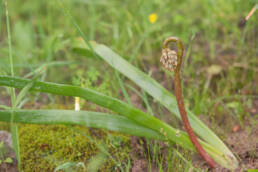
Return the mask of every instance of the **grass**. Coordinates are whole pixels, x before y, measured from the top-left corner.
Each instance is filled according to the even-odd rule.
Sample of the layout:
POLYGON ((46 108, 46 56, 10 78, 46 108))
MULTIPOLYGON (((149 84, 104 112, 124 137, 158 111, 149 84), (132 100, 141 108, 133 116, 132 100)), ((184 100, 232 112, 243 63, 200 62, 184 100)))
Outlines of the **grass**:
MULTIPOLYGON (((13 145, 16 155, 18 162, 18 169, 20 169, 20 150, 19 141, 18 130, 18 126, 15 122, 14 124, 14 112, 12 112, 16 109, 17 103, 16 95, 15 92, 15 88, 10 88, 11 104, 12 104, 11 109, 12 110, 10 122, 10 129, 12 136, 12 141, 13 145)), ((12 43, 10 30, 10 26, 8 10, 8 5, 6 0, 5 3, 6 18, 6 22, 8 37, 9 57, 10 69, 11 76, 14 76, 13 57, 12 50, 12 43)), ((18 98, 19 96, 17 97, 18 98)))
MULTIPOLYGON (((64 5, 68 8, 87 38, 107 45, 118 54, 153 77, 172 91, 171 74, 163 71, 158 61, 161 54, 161 42, 168 36, 174 35, 181 38, 187 48, 187 54, 185 58, 183 73, 183 87, 185 101, 188 108, 197 115, 206 115, 212 122, 211 129, 221 128, 217 121, 226 125, 223 129, 231 130, 233 125, 238 123, 244 126, 244 121, 250 117, 249 109, 253 108, 253 101, 257 96, 256 77, 257 69, 256 50, 255 46, 256 40, 255 33, 257 13, 247 22, 245 27, 239 27, 238 24, 241 18, 246 16, 254 5, 254 1, 241 2, 233 1, 206 1, 202 0, 186 1, 143 1, 137 0, 133 3, 129 1, 76 1, 64 1, 64 5), (147 20, 150 13, 156 13, 158 17, 157 21, 152 24, 147 20)), ((100 71, 96 81, 86 81, 86 85, 94 89, 125 100, 129 103, 133 90, 138 90, 138 102, 131 101, 132 104, 137 104, 151 112, 158 113, 166 119, 171 115, 143 90, 112 69, 101 60, 91 56, 84 58, 78 53, 71 51, 80 35, 76 31, 68 17, 63 14, 61 9, 56 1, 43 2, 37 1, 8 1, 10 24, 12 38, 6 36, 7 31, 4 19, 0 20, 0 55, 1 73, 13 74, 9 69, 13 69, 14 75, 23 77, 30 73, 34 76, 39 71, 40 75, 39 80, 70 84, 74 81, 75 76, 87 78, 94 78, 90 71, 100 71), (40 70, 40 65, 62 62, 67 63, 58 65, 46 65, 44 70, 40 70), (8 56, 11 51, 13 55, 13 68, 8 56), (9 50, 8 39, 12 41, 12 51, 9 50), (105 86, 99 87, 99 83, 105 86)), ((31 93, 24 105, 26 107, 35 101, 41 104, 54 104, 63 100, 63 98, 50 95, 44 100, 36 93, 31 93)), ((86 102, 82 109, 100 109, 86 102)), ((178 162, 178 171, 181 171, 179 165, 184 163, 177 155, 174 162, 178 162)), ((0 10, 1 17, 5 16, 3 4, 0 10)), ((3 96, 7 95, 5 89, 0 87, 3 96)), ((66 99, 67 104, 73 104, 73 99, 66 99)), ((1 100, 1 104, 8 105, 8 101, 1 100)), ((191 157, 187 156, 189 162, 191 163, 191 157)), ((224 133, 216 133, 224 137, 224 133)), ((174 126, 179 122, 173 121, 174 126)), ((152 144, 150 150, 154 149, 152 144)))

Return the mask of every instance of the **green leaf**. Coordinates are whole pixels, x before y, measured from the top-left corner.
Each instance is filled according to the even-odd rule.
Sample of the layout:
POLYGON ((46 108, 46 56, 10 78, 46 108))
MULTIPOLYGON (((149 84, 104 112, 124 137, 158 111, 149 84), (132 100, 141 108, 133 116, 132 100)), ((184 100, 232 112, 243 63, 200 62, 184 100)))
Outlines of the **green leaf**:
POLYGON ((73 48, 72 51, 77 54, 82 55, 86 56, 84 57, 99 59, 100 61, 100 58, 95 56, 94 55, 94 54, 86 50, 84 49, 86 48, 73 48))
POLYGON ((7 110, 13 108, 5 105, 0 105, 0 108, 5 109, 7 110))
MULTIPOLYGON (((152 130, 145 127, 141 126, 134 122, 122 116, 103 113, 98 112, 82 111, 60 110, 15 110, 14 113, 15 115, 14 122, 20 123, 39 124, 67 124, 71 125, 74 124, 79 125, 83 125, 89 127, 100 128, 124 133, 138 136, 160 140, 165 140, 164 136, 152 130)), ((8 122, 10 121, 12 110, 0 110, 0 121, 8 122)))
MULTIPOLYGON (((18 162, 18 167, 20 170, 20 154, 19 145, 18 130, 18 126, 14 123, 13 122, 13 118, 14 114, 12 110, 10 124, 11 125, 10 127, 12 138, 13 145, 16 155, 18 162)), ((11 76, 14 76, 13 57, 12 52, 12 40, 11 36, 10 23, 9 19, 8 10, 7 1, 5 2, 6 12, 6 24, 7 28, 8 42, 9 54, 10 68, 11 76)), ((15 100, 16 98, 15 93, 15 89, 13 88, 9 90, 11 91, 10 93, 11 97, 12 109, 13 111, 15 109, 15 100)))
MULTIPOLYGON (((177 133, 179 130, 173 128, 167 124, 156 118, 140 110, 117 99, 112 97, 107 96, 93 90, 85 88, 74 86, 62 84, 57 84, 46 82, 33 81, 35 82, 30 90, 49 93, 54 94, 68 96, 80 97, 104 107, 114 111, 141 125, 154 130, 159 133, 162 128, 163 134, 166 133, 168 138, 172 141, 184 147, 187 147, 192 150, 195 150, 192 144, 187 135, 182 134, 179 137, 177 133)), ((22 88, 32 80, 18 78, 16 77, 0 76, 0 85, 10 86, 17 88, 22 88)))

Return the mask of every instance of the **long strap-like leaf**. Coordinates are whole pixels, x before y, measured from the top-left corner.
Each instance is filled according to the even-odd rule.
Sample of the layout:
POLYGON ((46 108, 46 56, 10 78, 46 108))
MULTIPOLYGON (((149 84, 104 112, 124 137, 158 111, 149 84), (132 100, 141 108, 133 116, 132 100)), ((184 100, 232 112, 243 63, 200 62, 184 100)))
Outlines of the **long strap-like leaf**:
MULTIPOLYGON (((124 116, 131 120, 148 128, 155 130, 156 132, 160 132, 161 127, 162 129, 162 133, 166 133, 168 138, 169 139, 184 147, 186 147, 189 149, 194 150, 193 146, 187 135, 181 132, 178 135, 178 131, 167 124, 152 116, 147 114, 144 112, 118 99, 111 97, 105 95, 95 91, 87 88, 83 88, 75 86, 63 84, 58 84, 54 83, 46 82, 35 81, 31 89, 35 91, 48 93, 66 96, 80 97, 106 108, 107 108, 124 116)), ((0 76, 0 85, 3 85, 18 88, 22 88, 28 84, 31 80, 19 78, 18 77, 0 76)))
MULTIPOLYGON (((31 90, 67 96, 81 97, 85 99, 119 113, 119 114, 124 116, 141 126, 151 129, 163 135, 167 139, 180 145, 185 148, 192 150, 195 150, 188 136, 183 132, 179 130, 175 129, 169 125, 150 115, 149 115, 142 111, 117 99, 110 97, 89 89, 69 85, 35 81, 32 85, 31 90)), ((207 152, 216 162, 224 167, 231 169, 235 168, 236 164, 230 157, 226 156, 224 152, 219 151, 212 146, 207 143, 200 140, 200 142, 204 148, 207 152)), ((18 88, 22 88, 28 84, 31 80, 14 77, 4 76, 0 76, 0 85, 13 87, 18 88)))
MULTIPOLYGON (((155 131, 139 125, 125 117, 119 115, 115 115, 98 112, 84 111, 60 110, 17 110, 13 111, 15 115, 14 122, 20 123, 31 124, 66 124, 73 125, 71 124, 81 125, 89 127, 105 129, 113 131, 121 132, 127 134, 143 137, 155 139, 160 140, 165 140, 164 136, 159 133, 155 131)), ((0 121, 9 122, 11 117, 12 110, 0 110, 0 121)))

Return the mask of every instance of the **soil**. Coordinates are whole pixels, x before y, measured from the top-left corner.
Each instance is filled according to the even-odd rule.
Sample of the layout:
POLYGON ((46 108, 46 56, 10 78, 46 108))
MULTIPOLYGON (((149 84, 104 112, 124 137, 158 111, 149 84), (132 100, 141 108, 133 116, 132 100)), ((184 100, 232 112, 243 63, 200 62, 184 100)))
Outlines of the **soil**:
MULTIPOLYGON (((257 140, 258 132, 258 126, 253 126, 251 131, 241 129, 237 132, 233 132, 229 134, 227 138, 226 143, 230 149, 236 156, 240 163, 240 167, 234 171, 237 172, 242 172, 247 170, 245 169, 258 169, 258 144, 257 140)), ((147 152, 144 138, 139 138, 132 135, 131 144, 131 149, 132 151, 130 156, 133 161, 131 171, 134 172, 143 172, 148 171, 148 160, 146 157, 146 152, 147 152)), ((229 170, 219 167, 211 170, 207 164, 203 160, 200 156, 196 154, 193 158, 193 162, 194 166, 203 169, 208 169, 212 172, 230 172, 229 170)), ((153 172, 159 171, 153 162, 151 165, 153 172)), ((165 143, 163 148, 166 149, 165 143)))
MULTIPOLYGON (((241 128, 241 126, 240 125, 236 124, 232 129, 233 130, 224 137, 228 139, 226 139, 225 142, 231 151, 235 154, 238 159, 240 163, 239 168, 234 171, 237 172, 243 172, 248 170, 246 169, 258 169, 258 127, 257 123, 258 119, 258 100, 254 100, 253 102, 253 106, 249 109, 249 113, 251 114, 250 118, 243 121, 245 121, 241 128)), ((207 164, 204 164, 204 161, 197 155, 198 156, 193 159, 196 159, 194 163, 198 166, 202 168, 208 168, 207 164)), ((229 170, 218 167, 218 168, 209 171, 216 172, 229 172, 229 170)), ((228 120, 225 119, 223 123, 220 124, 220 131, 217 130, 218 132, 222 132, 221 128, 227 124, 230 125, 228 120)), ((206 119, 205 122, 208 126, 211 126, 211 122, 206 119)))
MULTIPOLYGON (((147 149, 146 140, 135 136, 132 136, 131 138, 131 142, 130 147, 131 145, 131 151, 130 156, 133 161, 132 165, 131 172, 141 172, 145 171, 147 172, 149 167, 148 160, 146 157, 146 152, 148 152, 147 149)), ((157 167, 156 168, 154 163, 152 163, 151 166, 151 171, 154 172, 159 172, 159 170, 157 167)))

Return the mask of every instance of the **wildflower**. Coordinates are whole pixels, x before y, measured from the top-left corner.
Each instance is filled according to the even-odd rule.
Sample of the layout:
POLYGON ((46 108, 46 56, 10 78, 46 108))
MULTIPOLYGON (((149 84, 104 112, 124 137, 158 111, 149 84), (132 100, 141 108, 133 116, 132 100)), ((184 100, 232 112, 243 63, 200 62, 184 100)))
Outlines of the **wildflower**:
POLYGON ((164 67, 170 71, 174 71, 176 67, 178 62, 177 61, 177 53, 174 51, 167 48, 166 48, 162 50, 162 55, 160 61, 164 67))
POLYGON ((154 24, 157 20, 158 17, 156 13, 151 13, 153 14, 150 14, 148 18, 150 23, 154 24))

